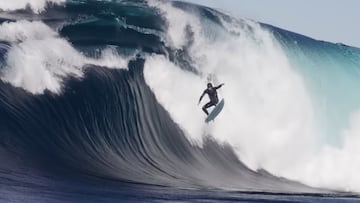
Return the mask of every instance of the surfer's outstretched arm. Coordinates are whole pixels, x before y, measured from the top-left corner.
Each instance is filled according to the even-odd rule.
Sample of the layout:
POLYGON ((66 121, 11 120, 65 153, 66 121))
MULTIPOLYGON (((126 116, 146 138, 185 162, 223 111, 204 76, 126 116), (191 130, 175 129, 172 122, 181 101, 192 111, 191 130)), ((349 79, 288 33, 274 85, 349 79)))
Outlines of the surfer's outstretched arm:
POLYGON ((199 103, 200 103, 202 99, 206 93, 206 91, 204 91, 200 97, 198 104, 199 103))
POLYGON ((221 88, 224 84, 224 83, 221 84, 213 88, 217 89, 221 88))

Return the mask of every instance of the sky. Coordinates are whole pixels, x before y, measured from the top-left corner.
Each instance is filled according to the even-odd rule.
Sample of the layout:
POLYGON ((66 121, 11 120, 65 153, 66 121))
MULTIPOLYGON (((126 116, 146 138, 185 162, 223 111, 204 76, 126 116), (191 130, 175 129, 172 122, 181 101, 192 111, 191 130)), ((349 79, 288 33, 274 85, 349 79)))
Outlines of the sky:
POLYGON ((337 43, 341 43, 360 48, 360 0, 183 0, 219 9, 231 14, 236 17, 251 19, 260 22, 266 23, 291 31, 308 36, 315 39, 337 43))

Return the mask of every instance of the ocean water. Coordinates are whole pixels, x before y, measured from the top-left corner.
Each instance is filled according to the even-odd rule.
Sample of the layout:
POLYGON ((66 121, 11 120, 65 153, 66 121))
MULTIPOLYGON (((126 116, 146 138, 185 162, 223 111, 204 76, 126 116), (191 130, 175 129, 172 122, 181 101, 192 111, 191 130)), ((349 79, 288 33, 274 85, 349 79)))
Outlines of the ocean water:
POLYGON ((206 7, 177 1, 133 0, 101 1, 30 0, 26 1, 0 1, 0 202, 358 202, 360 189, 360 162, 357 156, 359 152, 360 97, 358 93, 360 86, 360 49, 342 44, 335 44, 317 40, 270 25, 245 19, 239 19, 206 7), (207 98, 198 106, 198 99, 208 83, 226 83, 218 92, 220 97, 225 99, 224 109, 214 122, 206 125, 201 107, 207 98))

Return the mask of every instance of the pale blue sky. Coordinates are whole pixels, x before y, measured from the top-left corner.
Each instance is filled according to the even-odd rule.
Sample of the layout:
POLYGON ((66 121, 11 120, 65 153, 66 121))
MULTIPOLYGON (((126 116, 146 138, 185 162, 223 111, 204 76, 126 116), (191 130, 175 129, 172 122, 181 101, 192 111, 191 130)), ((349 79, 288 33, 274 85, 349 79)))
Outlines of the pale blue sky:
POLYGON ((233 15, 238 17, 247 18, 266 23, 311 37, 316 39, 334 42, 339 42, 360 48, 360 0, 185 0, 187 1, 227 11, 233 15))

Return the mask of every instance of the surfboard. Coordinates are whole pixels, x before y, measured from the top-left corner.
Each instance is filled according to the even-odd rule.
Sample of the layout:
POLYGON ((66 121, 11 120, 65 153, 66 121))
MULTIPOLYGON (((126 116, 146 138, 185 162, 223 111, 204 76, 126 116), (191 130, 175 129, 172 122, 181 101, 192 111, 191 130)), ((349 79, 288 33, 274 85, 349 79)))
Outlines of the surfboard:
POLYGON ((214 120, 219 114, 222 110, 224 106, 224 99, 222 99, 215 107, 210 114, 209 114, 205 120, 206 123, 210 123, 209 122, 214 120))

